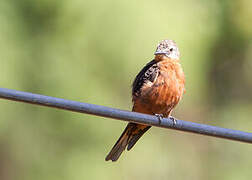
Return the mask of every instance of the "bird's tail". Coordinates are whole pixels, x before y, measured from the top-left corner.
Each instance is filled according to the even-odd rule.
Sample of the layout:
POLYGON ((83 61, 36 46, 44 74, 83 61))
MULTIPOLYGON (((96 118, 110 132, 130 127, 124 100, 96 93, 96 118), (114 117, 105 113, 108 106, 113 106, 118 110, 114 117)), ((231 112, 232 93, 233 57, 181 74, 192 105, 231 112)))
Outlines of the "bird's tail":
POLYGON ((106 157, 105 159, 106 161, 110 160, 115 161, 119 158, 121 154, 125 149, 128 144, 132 130, 132 127, 131 123, 129 123, 123 132, 120 137, 115 144, 109 153, 106 157))
POLYGON ((135 144, 138 140, 151 126, 147 126, 134 123, 129 123, 118 140, 117 141, 105 159, 106 161, 110 160, 115 161, 119 158, 121 154, 125 149, 128 146, 127 150, 130 150, 135 144))

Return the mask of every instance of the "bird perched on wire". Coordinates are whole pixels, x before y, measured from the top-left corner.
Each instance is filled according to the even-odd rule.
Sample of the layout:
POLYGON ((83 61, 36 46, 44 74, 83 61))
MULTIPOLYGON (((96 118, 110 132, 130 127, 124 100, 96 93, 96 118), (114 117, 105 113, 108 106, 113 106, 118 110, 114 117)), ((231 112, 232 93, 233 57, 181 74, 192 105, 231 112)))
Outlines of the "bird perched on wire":
MULTIPOLYGON (((171 40, 164 40, 159 43, 155 52, 155 58, 147 64, 145 66, 138 74, 135 79, 132 86, 132 95, 133 107, 132 111, 137 112, 153 115, 157 116, 160 121, 162 117, 169 117, 172 111, 179 102, 181 100, 182 96, 185 91, 185 83, 184 74, 180 62, 180 54, 177 46, 175 42, 171 40)), ((115 161, 119 158, 121 154, 125 149, 130 150, 136 143, 139 139, 151 126, 141 124, 133 123, 129 123, 125 129, 120 137, 115 144, 112 149, 106 157, 106 161, 110 160, 115 161)))

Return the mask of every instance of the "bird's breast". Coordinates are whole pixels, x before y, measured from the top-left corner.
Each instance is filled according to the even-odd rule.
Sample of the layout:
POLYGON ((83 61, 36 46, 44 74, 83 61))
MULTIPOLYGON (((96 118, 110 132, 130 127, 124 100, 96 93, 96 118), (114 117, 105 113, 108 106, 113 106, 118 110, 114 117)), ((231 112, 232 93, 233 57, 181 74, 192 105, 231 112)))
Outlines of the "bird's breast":
POLYGON ((155 81, 153 82, 146 82, 143 86, 141 90, 141 94, 140 101, 141 105, 139 105, 147 111, 158 114, 162 114, 169 113, 178 103, 182 97, 184 90, 184 77, 182 69, 180 65, 180 64, 169 63, 165 62, 160 62, 159 64, 158 62, 159 69, 159 73, 155 81))

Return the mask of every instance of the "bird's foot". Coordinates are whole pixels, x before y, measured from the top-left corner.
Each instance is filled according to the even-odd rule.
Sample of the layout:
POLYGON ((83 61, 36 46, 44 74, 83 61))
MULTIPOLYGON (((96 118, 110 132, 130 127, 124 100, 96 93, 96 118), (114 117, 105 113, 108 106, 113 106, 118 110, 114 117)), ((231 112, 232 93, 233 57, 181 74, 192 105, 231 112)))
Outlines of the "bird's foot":
POLYGON ((158 118, 159 124, 160 125, 164 116, 162 115, 164 114, 156 114, 154 115, 158 118))
POLYGON ((174 127, 177 123, 177 121, 173 116, 169 116, 169 117, 172 121, 173 123, 173 125, 174 127))

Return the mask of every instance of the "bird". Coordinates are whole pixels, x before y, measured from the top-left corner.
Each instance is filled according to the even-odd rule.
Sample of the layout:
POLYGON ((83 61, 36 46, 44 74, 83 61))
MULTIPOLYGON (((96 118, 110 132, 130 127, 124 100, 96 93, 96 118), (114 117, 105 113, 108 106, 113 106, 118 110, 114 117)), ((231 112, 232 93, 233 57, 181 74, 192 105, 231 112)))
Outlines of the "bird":
MULTIPOLYGON (((142 70, 138 73, 133 82, 132 87, 132 98, 133 106, 132 111, 157 116, 160 121, 164 117, 170 117, 172 111, 182 98, 182 97, 185 92, 185 80, 184 73, 182 67, 180 63, 180 53, 176 43, 172 40, 165 39, 161 41, 158 45, 154 54, 155 55, 154 59, 145 65, 142 70)), ((130 122, 125 129, 105 159, 107 161, 111 160, 112 162, 117 161, 120 156, 125 149, 130 150, 144 133, 151 128, 151 126, 130 122)), ((173 118, 174 122, 176 120, 173 118)))

